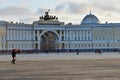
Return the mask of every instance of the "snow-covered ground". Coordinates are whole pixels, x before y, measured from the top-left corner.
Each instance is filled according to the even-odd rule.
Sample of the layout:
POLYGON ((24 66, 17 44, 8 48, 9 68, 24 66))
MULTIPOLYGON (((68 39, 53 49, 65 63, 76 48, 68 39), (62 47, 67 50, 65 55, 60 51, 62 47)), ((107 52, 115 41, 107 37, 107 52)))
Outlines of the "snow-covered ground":
MULTIPOLYGON (((72 53, 50 53, 46 54, 44 53, 40 53, 36 54, 38 53, 30 54, 24 54, 20 53, 22 54, 17 54, 17 60, 20 60, 18 61, 23 60, 73 60, 88 59, 120 59, 120 53, 116 52, 104 52, 101 54, 96 54, 93 52, 82 52, 78 54, 80 55, 78 55, 74 52, 72 53)), ((11 55, 6 54, 8 55, 2 55, 1 53, 0 57, 0 61, 8 61, 12 59, 11 55)))

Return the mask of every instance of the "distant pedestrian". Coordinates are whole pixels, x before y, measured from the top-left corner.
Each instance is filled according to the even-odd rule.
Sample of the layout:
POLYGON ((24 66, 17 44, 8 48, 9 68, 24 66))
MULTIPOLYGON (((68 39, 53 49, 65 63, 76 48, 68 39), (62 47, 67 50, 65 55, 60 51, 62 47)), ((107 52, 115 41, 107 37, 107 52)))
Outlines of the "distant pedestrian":
POLYGON ((77 49, 77 55, 79 55, 79 51, 77 49))
POLYGON ((48 54, 49 51, 47 50, 45 50, 45 54, 48 54))
POLYGON ((57 53, 59 53, 59 50, 57 50, 57 53))
POLYGON ((102 54, 102 51, 100 50, 96 50, 95 53, 100 54, 102 54))
POLYGON ((12 59, 11 63, 14 64, 15 64, 16 58, 16 52, 14 48, 12 51, 12 59))

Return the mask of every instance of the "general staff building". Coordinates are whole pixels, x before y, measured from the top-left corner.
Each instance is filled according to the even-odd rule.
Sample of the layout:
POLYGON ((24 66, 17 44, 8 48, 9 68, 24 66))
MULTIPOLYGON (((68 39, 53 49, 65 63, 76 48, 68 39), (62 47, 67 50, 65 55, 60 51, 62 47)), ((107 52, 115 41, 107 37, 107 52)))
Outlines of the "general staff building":
POLYGON ((74 25, 70 23, 68 24, 64 24, 64 22, 60 22, 56 16, 49 15, 49 12, 47 11, 44 16, 40 16, 39 20, 38 21, 34 21, 32 24, 16 23, 4 21, 0 21, 0 51, 8 51, 14 49, 12 48, 17 48, 21 49, 25 51, 31 51, 36 50, 41 51, 45 50, 54 51, 58 50, 65 51, 72 51, 76 50, 83 51, 93 51, 98 49, 106 51, 120 50, 120 23, 100 23, 99 19, 94 15, 91 13, 90 13, 83 18, 82 22, 78 25, 74 25))

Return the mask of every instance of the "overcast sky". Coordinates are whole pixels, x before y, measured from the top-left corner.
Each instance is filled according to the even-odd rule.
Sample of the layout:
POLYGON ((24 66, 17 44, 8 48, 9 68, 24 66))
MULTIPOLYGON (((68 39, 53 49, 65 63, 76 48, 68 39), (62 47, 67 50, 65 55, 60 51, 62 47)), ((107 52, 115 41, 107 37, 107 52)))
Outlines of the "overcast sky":
POLYGON ((107 21, 111 23, 119 22, 120 24, 120 15, 119 17, 120 11, 120 0, 0 0, 0 20, 2 20, 9 21, 30 23, 30 24, 34 21, 38 20, 40 15, 43 15, 45 11, 49 10, 48 9, 52 10, 50 11, 50 15, 53 15, 58 16, 60 21, 67 22, 65 23, 72 22, 74 24, 79 24, 86 15, 90 13, 90 9, 92 13, 92 14, 96 15, 103 24, 106 20, 107 21))

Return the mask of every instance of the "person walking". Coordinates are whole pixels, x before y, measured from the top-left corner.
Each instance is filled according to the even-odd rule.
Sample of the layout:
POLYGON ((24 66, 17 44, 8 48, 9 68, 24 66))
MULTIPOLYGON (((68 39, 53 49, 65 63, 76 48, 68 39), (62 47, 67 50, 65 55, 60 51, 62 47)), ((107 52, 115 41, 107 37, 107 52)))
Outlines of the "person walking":
POLYGON ((77 55, 79 55, 79 51, 77 49, 77 55))
POLYGON ((12 59, 11 63, 14 64, 15 64, 16 58, 16 52, 14 48, 12 51, 12 59))

